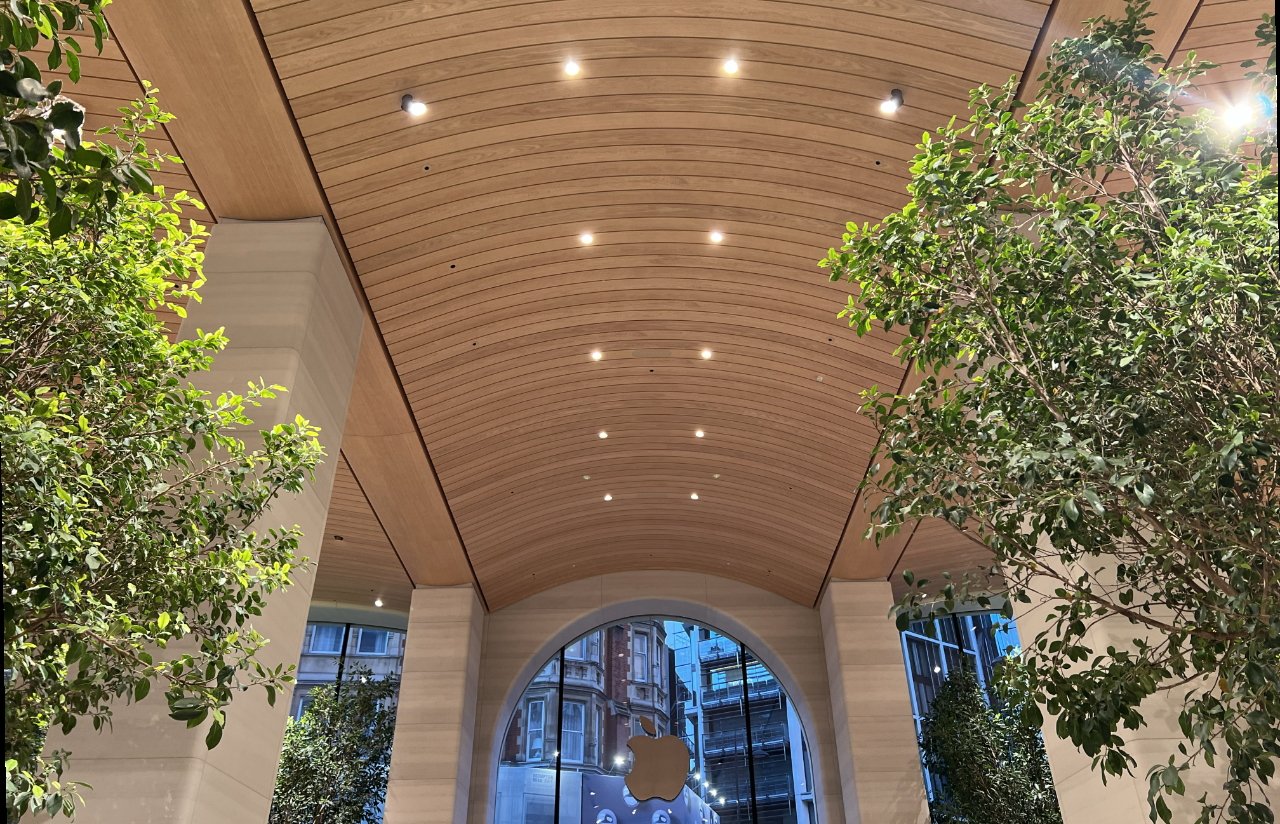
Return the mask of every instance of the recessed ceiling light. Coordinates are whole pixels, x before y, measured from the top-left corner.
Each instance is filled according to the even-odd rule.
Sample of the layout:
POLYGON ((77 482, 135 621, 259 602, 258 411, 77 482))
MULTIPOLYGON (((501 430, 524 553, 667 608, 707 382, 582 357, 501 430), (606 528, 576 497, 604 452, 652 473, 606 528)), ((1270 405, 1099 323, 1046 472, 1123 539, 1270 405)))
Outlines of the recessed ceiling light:
POLYGON ((598 433, 598 437, 601 439, 605 439, 609 436, 608 435, 607 431, 602 430, 598 433))
POLYGON ((715 474, 712 475, 713 479, 718 479, 721 477, 719 473, 715 474))
POLYGON ((591 357, 593 361, 598 361, 602 360, 603 356, 603 352, 599 350, 595 350, 591 352, 591 357))
POLYGON ((590 475, 584 475, 582 476, 583 480, 590 480, 590 475))
POLYGON ((384 606, 383 600, 379 597, 374 599, 374 606, 380 608, 384 606))
POLYGON ((734 58, 729 58, 722 63, 722 68, 725 73, 730 75, 738 73, 739 68, 739 63, 734 58))
POLYGON ((709 359, 713 357, 713 352, 709 348, 705 348, 700 352, 702 359, 709 359))
POLYGON ((719 231, 713 231, 709 233, 709 238, 712 243, 721 243, 724 239, 724 235, 719 231))
POLYGON ((899 89, 893 89, 888 98, 881 102, 880 107, 881 112, 887 114, 892 114, 899 110, 904 104, 904 99, 903 92, 899 89))
POLYGON ((577 76, 580 71, 580 65, 572 59, 570 59, 565 62, 563 69, 565 74, 569 76, 577 76))
POLYGON ((698 493, 694 492, 689 497, 693 500, 699 500, 699 496, 698 493))
POLYGON ((428 106, 425 102, 418 100, 411 94, 404 94, 401 100, 401 109, 413 117, 420 117, 426 114, 428 110, 428 106))
POLYGON ((594 238, 592 234, 588 232, 583 232, 579 237, 580 242, 584 245, 590 245, 594 242, 594 238))
POLYGON ((705 434, 704 430, 699 429, 694 432, 696 438, 703 438, 705 434))
POLYGON ((610 494, 605 494, 602 499, 606 502, 612 501, 614 497, 610 494))

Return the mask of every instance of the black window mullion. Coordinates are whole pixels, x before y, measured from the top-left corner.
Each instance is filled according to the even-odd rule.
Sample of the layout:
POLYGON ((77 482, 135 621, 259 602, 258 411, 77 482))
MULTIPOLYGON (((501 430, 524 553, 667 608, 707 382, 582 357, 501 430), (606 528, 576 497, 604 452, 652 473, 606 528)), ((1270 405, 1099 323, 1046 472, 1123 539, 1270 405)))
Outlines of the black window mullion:
POLYGON ((758 824, 757 790, 754 763, 752 723, 747 664, 746 659, 747 652, 745 646, 739 643, 739 660, 742 683, 742 690, 745 721, 746 751, 750 792, 750 804, 751 820, 754 824, 758 824))
POLYGON ((559 667, 557 693, 557 731, 555 757, 554 821, 558 824, 561 820, 561 771, 563 750, 565 665, 566 659, 564 646, 559 653, 559 667))
POLYGON ((342 682, 344 675, 345 665, 348 652, 348 641, 351 631, 352 625, 349 623, 345 623, 342 642, 340 649, 337 671, 335 682, 335 701, 340 698, 342 682))

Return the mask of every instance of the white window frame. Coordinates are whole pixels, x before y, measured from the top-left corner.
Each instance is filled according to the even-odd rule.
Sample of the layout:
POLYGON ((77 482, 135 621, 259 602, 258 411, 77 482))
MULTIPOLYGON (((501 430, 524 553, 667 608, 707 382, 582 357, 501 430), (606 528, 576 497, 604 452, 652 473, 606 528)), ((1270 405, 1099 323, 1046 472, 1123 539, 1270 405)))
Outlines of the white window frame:
POLYGON ((311 636, 308 646, 308 654, 341 656, 344 631, 344 626, 332 624, 313 624, 311 636), (332 629, 337 631, 336 640, 336 648, 331 649, 318 647, 317 640, 322 629, 327 630, 332 629))
POLYGON ((634 630, 633 634, 632 657, 632 668, 634 680, 640 683, 650 683, 652 675, 650 670, 651 664, 650 634, 646 631, 634 630))
POLYGON ((371 657, 387 657, 390 646, 390 631, 382 629, 359 627, 356 634, 355 642, 348 651, 349 655, 353 654, 358 656, 371 657), (369 652, 361 650, 361 644, 366 632, 372 637, 375 633, 383 638, 380 651, 369 652))
POLYGON ((526 760, 533 761, 541 761, 546 759, 546 700, 541 698, 535 698, 526 701, 525 712, 526 721, 525 754, 526 760), (535 728, 537 734, 539 754, 535 756, 533 748, 535 728), (535 727, 533 720, 533 708, 536 703, 538 707, 538 723, 535 727))
POLYGON ((561 760, 566 763, 583 764, 585 753, 585 742, 587 730, 587 705, 584 701, 566 700, 564 704, 561 725, 561 760), (577 712, 578 728, 574 729, 569 727, 569 719, 574 716, 570 708, 574 708, 577 712))

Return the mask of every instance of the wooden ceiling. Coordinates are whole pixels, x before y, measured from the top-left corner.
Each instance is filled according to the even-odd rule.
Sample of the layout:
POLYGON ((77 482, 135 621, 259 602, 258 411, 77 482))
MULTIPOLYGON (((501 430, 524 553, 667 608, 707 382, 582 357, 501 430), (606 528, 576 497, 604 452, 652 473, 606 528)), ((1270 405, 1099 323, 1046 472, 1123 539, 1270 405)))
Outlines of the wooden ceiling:
POLYGON ((335 479, 318 563, 313 569, 312 602, 330 602, 371 607, 378 598, 388 610, 408 612, 413 584, 345 458, 338 456, 335 479))
POLYGON ((873 433, 856 409, 859 390, 902 380, 890 336, 856 339, 835 319, 846 289, 826 283, 814 264, 849 219, 873 220, 902 204, 907 165, 920 132, 962 108, 969 88, 1023 71, 1048 6, 1026 0, 972 3, 605 2, 392 2, 354 12, 345 1, 254 2, 266 43, 429 450, 481 586, 494 608, 576 577, 639 567, 727 574, 811 604, 823 583, 868 460, 873 433), (910 101, 895 119, 880 115, 878 104, 895 87, 910 101), (429 103, 429 115, 417 120, 399 109, 405 92, 429 103), (562 71, 570 57, 582 67, 576 78, 562 71), (734 76, 722 71, 728 57, 740 63, 734 76))
MULTIPOLYGON (((254 28, 306 150, 308 162, 421 436, 476 582, 492 609, 571 579, 632 568, 724 574, 812 604, 830 574, 885 577, 904 565, 972 564, 978 556, 965 540, 925 526, 880 553, 860 540, 853 493, 867 468, 873 432, 857 412, 858 392, 871 385, 899 386, 905 377, 889 336, 854 337, 836 317, 846 289, 827 283, 815 263, 849 220, 875 220, 904 203, 908 163, 921 132, 964 110, 970 87, 1035 73, 1046 36, 1118 4, 1103 0, 806 0, 519 1, 515 0, 248 0, 254 28), (903 89, 907 106, 888 118, 877 107, 892 88, 903 89), (427 116, 415 119, 399 108, 406 92, 430 104, 427 116), (582 68, 573 78, 562 70, 569 58, 582 68)), ((322 558, 391 550, 413 571, 412 525, 383 517, 394 540, 370 526, 389 509, 412 511, 423 501, 394 491, 368 459, 343 466, 332 523, 353 534, 363 518, 368 540, 334 545, 330 528, 322 558)), ((1161 0, 1157 45, 1238 51, 1268 3, 1161 0)), ((187 54, 183 62, 216 62, 228 22, 187 41, 185 50, 154 51, 142 14, 125 33, 125 50, 164 71, 197 74, 165 54, 187 54)), ((228 217, 253 217, 272 208, 272 187, 249 185, 212 161, 192 170, 212 190, 237 195, 228 217)), ((357 564, 339 571, 357 600, 367 600, 357 564)), ((136 0, 156 22, 175 6, 136 0)), ((201 15, 199 4, 182 0, 183 15, 201 15)), ((257 77, 254 106, 269 84, 257 77)))

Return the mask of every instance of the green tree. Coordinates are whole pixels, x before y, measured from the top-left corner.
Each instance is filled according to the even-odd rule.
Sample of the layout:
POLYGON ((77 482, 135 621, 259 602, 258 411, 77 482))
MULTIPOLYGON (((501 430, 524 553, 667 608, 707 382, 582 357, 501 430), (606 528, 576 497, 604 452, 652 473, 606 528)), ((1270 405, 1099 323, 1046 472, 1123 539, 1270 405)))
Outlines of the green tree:
POLYGON ((922 723, 921 746, 924 761, 940 788, 930 803, 933 824, 1061 824, 1062 820, 1039 727, 1026 723, 1018 706, 992 707, 972 670, 963 668, 952 670, 934 698, 922 723))
POLYGON ((379 811, 384 801, 388 779, 399 682, 395 675, 376 681, 368 668, 358 667, 351 670, 338 685, 320 685, 310 691, 312 701, 300 719, 288 721, 269 820, 270 824, 361 824, 367 821, 380 821, 379 811))
POLYGON ((269 695, 291 679, 284 667, 265 668, 256 657, 266 640, 251 627, 269 593, 287 585, 297 564, 298 530, 258 526, 278 493, 299 491, 323 454, 314 428, 301 418, 254 435, 255 447, 240 438, 252 424, 246 412, 281 389, 267 386, 214 396, 192 387, 190 377, 208 368, 227 340, 218 330, 173 343, 154 311, 165 306, 182 315, 185 302, 200 298, 203 229, 182 214, 199 205, 186 195, 152 191, 149 173, 165 159, 146 152, 145 135, 167 119, 151 94, 125 111, 123 122, 95 142, 82 139, 78 125, 57 135, 47 125, 65 99, 12 97, 15 66, 31 80, 29 61, 17 54, 35 43, 27 30, 79 26, 78 8, 97 21, 102 4, 22 1, 0 7, 0 47, 7 79, 0 80, 5 145, 0 154, 0 439, 3 516, 6 813, 10 821, 32 812, 74 815, 78 785, 62 781, 67 752, 44 752, 49 727, 69 731, 85 717, 98 729, 110 722, 113 703, 142 699, 159 683, 174 718, 192 727, 212 718, 205 741, 216 746, 226 720, 224 709, 236 692, 260 684, 269 695), (46 156, 29 139, 32 129, 49 144, 46 156))
POLYGON ((1194 84, 1208 66, 1192 57, 1171 66, 1148 45, 1147 3, 1138 3, 1122 19, 1092 21, 1085 36, 1054 45, 1038 100, 1026 106, 1015 99, 1016 82, 972 93, 970 118, 926 134, 912 166, 908 206, 875 225, 852 225, 822 264, 857 287, 843 313, 859 335, 876 327, 905 333, 897 352, 923 379, 909 394, 871 389, 862 407, 879 428, 876 469, 865 483, 883 494, 870 531, 878 539, 919 518, 943 518, 992 554, 991 574, 915 581, 899 608, 903 625, 934 600, 945 609, 996 591, 1024 604, 1047 597, 1053 623, 1030 643, 1009 678, 1025 692, 1028 721, 1040 723, 1041 706, 1056 718, 1056 731, 1091 756, 1105 778, 1134 768, 1124 733, 1145 724, 1141 705, 1150 695, 1179 702, 1183 742, 1149 773, 1152 820, 1171 820, 1166 794, 1185 794, 1183 772, 1199 761, 1226 768, 1223 791, 1204 798, 1199 821, 1273 822, 1267 790, 1280 749, 1280 512, 1276 456, 1280 443, 1280 329, 1275 158, 1275 20, 1268 15, 1257 31, 1268 59, 1253 71, 1259 94, 1240 100, 1256 117, 1249 129, 1205 106, 1194 84), (1094 649, 1086 630, 1104 619, 1134 638, 1130 644, 1094 649))

